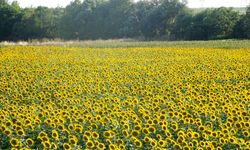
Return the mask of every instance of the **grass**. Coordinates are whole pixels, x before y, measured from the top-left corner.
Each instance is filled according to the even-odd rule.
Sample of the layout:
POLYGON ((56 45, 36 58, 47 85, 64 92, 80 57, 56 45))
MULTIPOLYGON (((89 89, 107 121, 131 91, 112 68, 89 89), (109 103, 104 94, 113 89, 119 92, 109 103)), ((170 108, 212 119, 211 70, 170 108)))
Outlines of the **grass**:
POLYGON ((60 40, 54 41, 48 41, 40 42, 36 41, 30 42, 20 42, 16 43, 10 42, 4 42, 0 43, 0 47, 4 46, 13 45, 52 45, 56 46, 73 47, 80 47, 101 48, 108 48, 129 47, 173 47, 194 48, 223 48, 227 49, 242 48, 250 48, 250 40, 221 40, 201 41, 141 41, 130 39, 119 39, 115 40, 103 40, 83 41, 58 41, 60 40))

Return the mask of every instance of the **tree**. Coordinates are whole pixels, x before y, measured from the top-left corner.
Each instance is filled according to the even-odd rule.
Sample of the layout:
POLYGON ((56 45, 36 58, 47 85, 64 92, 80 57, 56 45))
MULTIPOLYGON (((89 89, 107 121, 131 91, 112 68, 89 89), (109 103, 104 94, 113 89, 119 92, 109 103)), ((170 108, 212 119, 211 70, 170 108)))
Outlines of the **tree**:
POLYGON ((80 0, 76 0, 72 2, 67 6, 66 7, 62 16, 60 20, 59 28, 60 32, 60 37, 64 38, 65 39, 75 39, 79 38, 79 23, 76 22, 80 21, 82 20, 76 20, 76 17, 80 10, 81 6, 81 2, 80 0))
POLYGON ((131 8, 133 5, 132 1, 130 0, 110 0, 107 4, 108 9, 106 18, 104 24, 106 30, 107 38, 120 38, 124 37, 124 30, 126 27, 126 22, 128 19, 130 14, 131 8))
POLYGON ((185 9, 179 14, 178 15, 176 18, 176 20, 173 28, 171 32, 171 38, 175 40, 188 40, 191 35, 190 36, 191 30, 191 26, 193 17, 192 12, 190 9, 187 8, 185 9))
POLYGON ((186 0, 141 0, 137 2, 133 2, 133 0, 75 0, 69 4, 66 8, 49 8, 45 7, 29 8, 20 8, 17 2, 10 3, 6 0, 0 0, 0 40, 23 40, 49 38, 49 39, 60 38, 69 40, 74 39, 90 39, 133 38, 142 37, 146 39, 163 39, 186 40, 203 40, 233 38, 250 38, 250 8, 248 7, 246 14, 242 15, 230 8, 207 9, 195 15, 191 10, 186 7, 186 0))
POLYGON ((0 36, 0 40, 12 40, 12 36, 11 36, 15 23, 20 21, 21 17, 21 10, 17 2, 13 2, 10 6, 5 0, 1 0, 0 3, 0 36))
POLYGON ((75 1, 65 8, 65 13, 62 18, 62 23, 63 27, 62 28, 64 33, 69 33, 63 36, 67 38, 82 39, 96 39, 101 38, 105 39, 112 38, 120 38, 128 36, 130 29, 129 27, 132 20, 129 21, 133 6, 132 0, 111 0, 107 1, 103 0, 86 0, 81 3, 80 1, 75 1))
POLYGON ((193 20, 191 24, 191 30, 190 39, 195 40, 202 40, 217 39, 230 38, 233 32, 233 29, 240 17, 239 13, 232 10, 232 8, 228 8, 220 7, 222 8, 212 9, 206 9, 206 10, 199 13, 193 17, 193 20))
POLYGON ((81 7, 75 19, 79 21, 77 23, 79 27, 79 38, 82 39, 95 39, 99 37, 102 37, 102 30, 106 29, 105 28, 103 19, 106 18, 101 16, 105 14, 105 11, 102 11, 102 7, 100 6, 104 5, 104 1, 102 0, 85 0, 81 5, 81 7))
POLYGON ((63 10, 61 8, 57 8, 53 9, 45 7, 39 7, 35 8, 27 8, 22 10, 22 14, 21 21, 16 23, 13 29, 13 37, 17 39, 22 39, 26 40, 31 39, 54 38, 59 37, 59 32, 58 27, 61 16, 63 10))
POLYGON ((23 10, 22 9, 21 16, 22 16, 20 21, 15 23, 15 25, 13 27, 13 33, 12 35, 14 40, 23 39, 21 40, 26 40, 30 39, 35 38, 34 34, 36 29, 35 30, 34 24, 35 24, 32 18, 32 17, 34 13, 34 9, 32 8, 27 8, 23 10))
POLYGON ((246 14, 242 15, 238 22, 237 23, 234 28, 233 37, 235 38, 239 38, 243 39, 243 38, 247 39, 246 38, 250 39, 250 5, 247 7, 246 14))
POLYGON ((215 9, 212 13, 210 17, 209 23, 213 30, 214 31, 210 34, 210 38, 217 39, 221 39, 230 38, 232 34, 234 26, 235 26, 237 22, 240 18, 240 17, 239 13, 235 11, 231 8, 226 8, 222 7, 222 8, 215 9))
POLYGON ((130 12, 129 16, 126 21, 123 29, 124 35, 126 35, 128 37, 142 37, 145 29, 144 28, 147 21, 147 19, 150 13, 154 8, 153 3, 148 1, 143 0, 145 1, 140 1, 134 4, 133 7, 130 12))
POLYGON ((177 16, 183 9, 185 5, 177 0, 154 0, 152 4, 154 7, 148 16, 146 20, 142 31, 145 37, 152 38, 165 36, 165 37, 169 38, 171 31, 174 26, 175 20, 177 16))

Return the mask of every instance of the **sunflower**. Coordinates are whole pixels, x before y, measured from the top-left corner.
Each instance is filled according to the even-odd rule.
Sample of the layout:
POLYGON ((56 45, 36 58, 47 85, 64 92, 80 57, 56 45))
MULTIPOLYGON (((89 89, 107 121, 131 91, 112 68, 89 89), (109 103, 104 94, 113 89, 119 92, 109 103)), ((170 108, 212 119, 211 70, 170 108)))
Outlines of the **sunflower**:
POLYGON ((99 138, 99 134, 96 132, 92 132, 91 136, 93 137, 91 138, 98 139, 99 138))
POLYGON ((33 146, 34 142, 31 138, 29 138, 25 140, 26 144, 30 146, 33 146))
POLYGON ((13 125, 14 124, 10 121, 8 121, 4 124, 8 127, 9 127, 13 125))
POLYGON ((52 131, 52 138, 56 139, 54 140, 59 140, 59 136, 57 131, 54 129, 52 131))
POLYGON ((124 141, 121 139, 117 139, 117 142, 115 142, 119 145, 124 145, 124 141))
POLYGON ((15 138, 11 138, 9 142, 10 143, 12 147, 19 147, 21 144, 19 140, 15 138))
POLYGON ((244 137, 248 138, 250 136, 249 131, 245 130, 243 132, 244 137))
POLYGON ((172 125, 171 123, 171 129, 175 131, 179 130, 178 129, 178 124, 177 123, 173 123, 172 125))
POLYGON ((192 149, 188 146, 185 146, 181 149, 186 150, 190 150, 192 149))
POLYGON ((142 131, 144 134, 149 134, 149 132, 148 128, 143 128, 142 131))
POLYGON ((99 150, 104 150, 105 148, 105 144, 101 143, 98 143, 97 148, 99 150))
POLYGON ((118 147, 116 145, 111 143, 110 145, 109 143, 109 148, 110 150, 114 150, 118 147))
POLYGON ((10 137, 12 135, 12 131, 10 129, 6 128, 3 132, 6 136, 10 137))
POLYGON ((128 124, 124 124, 123 127, 125 129, 129 130, 129 125, 128 124))
POLYGON ((135 137, 139 136, 140 132, 136 130, 133 130, 131 133, 131 135, 135 137))
POLYGON ((151 133, 155 133, 156 131, 156 130, 153 126, 149 126, 151 127, 148 127, 148 131, 151 133))
POLYGON ((129 134, 127 130, 122 130, 122 133, 125 138, 128 138, 129 136, 129 134))
POLYGON ((24 136, 25 134, 25 133, 23 129, 21 129, 16 132, 18 136, 24 136))
POLYGON ((83 140, 85 141, 87 141, 91 138, 89 136, 85 135, 83 135, 83 140))
POLYGON ((70 135, 70 131, 66 129, 63 129, 62 132, 66 135, 70 135))
POLYGON ((75 126, 73 124, 69 124, 68 127, 68 128, 70 131, 75 130, 75 126))
POLYGON ((78 140, 75 138, 70 138, 69 141, 69 143, 73 145, 77 145, 78 140))
POLYGON ((157 141, 154 139, 153 138, 150 142, 150 145, 153 147, 157 147, 157 141))
POLYGON ((176 141, 177 143, 182 144, 184 143, 184 137, 183 136, 179 136, 176 141))
POLYGON ((47 133, 46 133, 43 131, 42 131, 38 134, 38 138, 47 137, 47 133))
POLYGON ((212 134, 211 135, 215 138, 219 137, 218 136, 217 132, 212 132, 212 134))
POLYGON ((192 137, 198 139, 200 136, 201 135, 197 132, 193 132, 192 135, 192 137))
POLYGON ((201 126, 198 127, 198 130, 202 132, 205 130, 205 127, 201 125, 201 126))
POLYGON ((51 143, 48 141, 44 141, 43 143, 42 141, 43 148, 46 149, 50 149, 51 147, 51 143))
POLYGON ((181 145, 177 144, 176 144, 172 147, 176 150, 182 150, 182 149, 181 145))
POLYGON ((165 147, 166 145, 166 141, 165 141, 161 139, 158 141, 158 145, 161 147, 165 147))
POLYGON ((217 117, 215 115, 211 115, 210 118, 210 120, 215 121, 217 117))
POLYGON ((112 144, 112 143, 111 139, 106 139, 106 143, 108 144, 112 144))
POLYGON ((216 146, 216 150, 223 150, 223 148, 218 146, 217 148, 216 146))
POLYGON ((136 140, 133 142, 135 146, 141 148, 142 146, 142 142, 140 140, 136 140))
POLYGON ((125 146, 126 145, 120 144, 118 148, 121 150, 125 150, 125 146))
POLYGON ((76 126, 75 129, 76 132, 81 133, 82 133, 83 129, 83 127, 81 126, 76 126))
POLYGON ((72 149, 70 145, 71 144, 65 143, 63 143, 63 148, 66 150, 71 150, 72 149))
POLYGON ((51 149, 56 149, 54 150, 58 149, 58 148, 57 144, 56 144, 52 142, 51 145, 51 149))
POLYGON ((103 136, 108 139, 111 138, 112 138, 112 136, 111 131, 104 131, 103 136))
POLYGON ((87 148, 90 148, 91 149, 95 147, 94 143, 90 140, 89 139, 86 143, 87 148))
POLYGON ((89 137, 91 137, 91 132, 89 131, 85 131, 84 134, 85 135, 89 137))
POLYGON ((171 138, 172 136, 171 132, 167 130, 166 129, 165 134, 167 138, 171 138))
POLYGON ((39 139, 44 142, 47 141, 49 141, 49 138, 46 136, 42 137, 39 139))
POLYGON ((150 142, 151 140, 151 138, 147 136, 145 136, 143 140, 145 142, 150 142))
POLYGON ((134 130, 139 131, 141 130, 141 126, 137 125, 134 127, 134 130))

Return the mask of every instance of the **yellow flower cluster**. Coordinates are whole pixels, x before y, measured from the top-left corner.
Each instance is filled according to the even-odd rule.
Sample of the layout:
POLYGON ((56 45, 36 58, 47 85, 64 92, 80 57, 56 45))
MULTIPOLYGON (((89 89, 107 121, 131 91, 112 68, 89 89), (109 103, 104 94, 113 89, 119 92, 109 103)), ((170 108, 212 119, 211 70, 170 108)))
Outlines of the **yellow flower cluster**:
POLYGON ((0 48, 0 149, 98 149, 160 149, 181 149, 185 150, 202 149, 226 149, 250 149, 250 49, 234 49, 230 50, 222 49, 180 48, 106 48, 102 49, 86 48, 75 48, 44 46, 11 46, 0 48))

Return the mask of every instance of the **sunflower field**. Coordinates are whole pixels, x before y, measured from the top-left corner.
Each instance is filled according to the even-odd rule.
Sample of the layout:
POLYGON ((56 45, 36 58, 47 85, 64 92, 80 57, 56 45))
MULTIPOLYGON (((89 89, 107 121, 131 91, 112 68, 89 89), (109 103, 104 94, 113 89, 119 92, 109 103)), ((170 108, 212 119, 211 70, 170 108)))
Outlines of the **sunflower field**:
POLYGON ((29 149, 63 149, 67 150, 88 149, 105 150, 103 149, 118 150, 128 149, 149 150, 153 149, 160 150, 200 150, 204 149, 209 150, 250 149, 250 49, 223 49, 201 48, 83 48, 48 46, 8 46, 0 49, 0 149, 24 150, 29 149))

